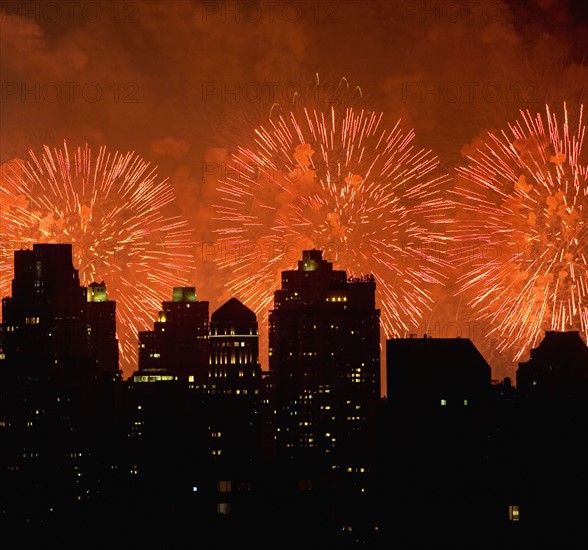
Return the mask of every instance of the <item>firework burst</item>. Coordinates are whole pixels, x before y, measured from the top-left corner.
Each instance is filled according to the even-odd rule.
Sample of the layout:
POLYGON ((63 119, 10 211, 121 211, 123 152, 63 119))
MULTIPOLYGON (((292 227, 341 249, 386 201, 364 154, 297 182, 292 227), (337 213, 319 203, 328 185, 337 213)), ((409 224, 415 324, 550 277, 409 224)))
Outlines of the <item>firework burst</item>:
POLYGON ((353 277, 372 272, 377 282, 377 292, 383 328, 388 336, 402 335, 415 330, 425 312, 431 309, 431 289, 443 282, 446 265, 433 246, 443 241, 443 235, 434 228, 444 227, 445 206, 440 192, 447 179, 434 155, 415 146, 413 131, 404 132, 399 121, 390 130, 382 127, 383 114, 355 109, 340 102, 322 110, 295 105, 289 110, 277 109, 266 125, 256 128, 251 147, 242 147, 234 154, 218 188, 220 198, 215 206, 217 264, 230 273, 229 290, 239 296, 265 321, 283 270, 293 268, 305 248, 323 249, 323 256, 353 277))
POLYGON ((173 286, 185 284, 191 267, 192 237, 186 221, 176 216, 166 216, 164 212, 174 199, 172 188, 164 181, 158 181, 156 170, 134 153, 109 152, 102 146, 95 154, 87 145, 71 151, 65 142, 63 149, 45 147, 40 157, 30 150, 28 161, 12 161, 3 167, 0 201, 2 218, 0 229, 0 291, 4 297, 9 294, 12 274, 13 249, 31 248, 34 243, 71 243, 76 267, 83 285, 96 281, 106 282, 110 299, 117 300, 117 327, 121 350, 121 368, 126 375, 136 369, 137 331, 149 329, 154 314, 173 286))
POLYGON ((515 362, 537 344, 545 330, 567 331, 579 330, 585 338, 588 334, 588 165, 584 141, 583 106, 574 114, 573 124, 564 103, 560 121, 547 105, 544 113, 532 114, 528 111, 520 111, 520 119, 501 132, 488 134, 482 145, 469 155, 466 163, 457 170, 456 201, 462 214, 453 235, 463 245, 460 265, 468 268, 458 281, 458 293, 469 298, 470 305, 491 328, 491 335, 497 339, 500 351, 510 351, 515 362))

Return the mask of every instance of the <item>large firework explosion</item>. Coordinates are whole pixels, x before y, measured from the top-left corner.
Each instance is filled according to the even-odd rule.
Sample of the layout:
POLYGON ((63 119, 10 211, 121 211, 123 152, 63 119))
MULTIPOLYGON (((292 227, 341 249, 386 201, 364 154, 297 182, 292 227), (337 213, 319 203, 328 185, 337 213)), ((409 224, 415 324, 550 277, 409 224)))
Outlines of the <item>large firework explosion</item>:
POLYGON ((31 248, 34 243, 71 243, 76 267, 85 286, 94 281, 106 283, 109 298, 117 301, 117 328, 121 351, 121 369, 126 376, 137 368, 137 331, 149 329, 155 313, 160 309, 162 300, 167 298, 172 287, 186 284, 191 266, 193 253, 191 233, 186 221, 176 216, 165 216, 165 210, 175 198, 170 184, 158 180, 156 170, 134 153, 108 152, 105 146, 94 152, 87 145, 71 150, 65 142, 62 149, 44 147, 41 157, 29 150, 30 160, 14 160, 3 166, 0 199, 2 222, 0 226, 0 292, 2 296, 9 295, 13 268, 13 249, 31 248))
POLYGON ((458 292, 468 299, 470 305, 491 328, 490 335, 498 340, 499 350, 511 353, 513 361, 517 361, 540 341, 545 330, 567 331, 576 330, 588 337, 588 160, 584 144, 583 106, 569 115, 565 102, 559 119, 549 106, 541 113, 532 114, 528 111, 520 111, 520 119, 499 133, 489 133, 458 170, 455 197, 461 213, 453 236, 463 245, 459 252, 459 262, 465 270, 458 280, 458 292))
POLYGON ((431 289, 444 282, 446 264, 434 247, 443 241, 442 230, 445 217, 445 206, 440 193, 449 176, 440 171, 438 159, 430 152, 416 147, 414 131, 404 131, 399 120, 391 129, 382 128, 383 114, 356 108, 337 100, 324 109, 299 105, 274 109, 266 124, 255 129, 249 147, 240 147, 232 157, 218 186, 220 198, 215 206, 216 257, 219 266, 230 273, 229 291, 244 300, 265 322, 273 301, 273 292, 279 287, 281 270, 294 269, 303 249, 316 248, 324 251, 324 257, 352 277, 370 273, 376 278, 378 305, 382 311, 382 325, 388 337, 399 336, 416 330, 424 314, 431 309, 431 289))

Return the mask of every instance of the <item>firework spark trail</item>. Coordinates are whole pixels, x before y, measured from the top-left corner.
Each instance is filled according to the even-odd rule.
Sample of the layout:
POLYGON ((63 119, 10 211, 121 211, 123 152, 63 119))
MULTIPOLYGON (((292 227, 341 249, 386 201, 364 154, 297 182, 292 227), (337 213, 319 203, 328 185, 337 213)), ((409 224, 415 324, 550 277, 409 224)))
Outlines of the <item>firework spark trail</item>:
POLYGON ((443 243, 447 206, 440 193, 450 177, 440 172, 438 159, 429 151, 416 149, 414 131, 404 132, 399 122, 390 130, 382 129, 383 114, 333 106, 325 110, 302 108, 281 114, 255 130, 253 147, 241 147, 232 159, 230 168, 219 184, 220 201, 214 204, 219 266, 232 274, 228 286, 232 294, 240 297, 265 321, 273 300, 273 292, 279 287, 281 271, 295 267, 303 249, 321 248, 326 258, 351 276, 371 273, 375 276, 383 328, 388 336, 399 336, 415 330, 425 312, 431 309, 431 288, 444 282, 447 264, 436 246, 443 243))
POLYGON ((163 211, 175 198, 172 188, 166 181, 158 181, 156 170, 134 153, 109 152, 104 146, 94 153, 87 145, 71 151, 65 142, 63 149, 45 147, 40 157, 31 150, 29 161, 12 161, 4 166, 0 196, 1 221, 0 228, 0 292, 2 296, 9 295, 13 268, 13 250, 21 248, 31 248, 34 243, 71 243, 76 267, 85 286, 94 281, 105 281, 110 299, 117 300, 117 325, 123 374, 128 375, 137 369, 137 331, 149 329, 156 313, 172 287, 186 284, 193 261, 193 246, 192 233, 186 221, 176 216, 166 216, 163 211))
POLYGON ((510 350, 515 362, 539 342, 545 330, 569 331, 578 329, 584 337, 588 337, 588 159, 584 148, 585 126, 583 122, 583 106, 579 107, 577 125, 571 126, 567 106, 564 102, 562 123, 547 105, 544 114, 520 110, 520 119, 498 134, 488 133, 484 145, 467 157, 467 162, 457 170, 456 204, 461 207, 462 215, 457 228, 448 232, 471 251, 469 257, 461 251, 460 264, 468 269, 458 280, 458 293, 469 298, 469 303, 483 320, 490 322, 492 335, 498 339, 500 351, 510 350))

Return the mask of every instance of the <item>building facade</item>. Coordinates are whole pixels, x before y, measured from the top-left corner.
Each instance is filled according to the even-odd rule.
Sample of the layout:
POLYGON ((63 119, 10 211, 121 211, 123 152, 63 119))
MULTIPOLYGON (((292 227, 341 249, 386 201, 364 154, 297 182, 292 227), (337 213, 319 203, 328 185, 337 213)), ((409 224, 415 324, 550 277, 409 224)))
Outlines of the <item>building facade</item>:
POLYGON ((371 447, 375 412, 380 396, 380 312, 375 306, 375 282, 373 277, 351 278, 343 271, 334 270, 332 263, 325 261, 320 250, 305 250, 297 270, 283 271, 281 288, 274 293, 274 306, 269 315, 269 368, 275 406, 276 450, 278 457, 323 467, 335 473, 349 469, 361 469, 363 455, 371 447))
POLYGON ((133 380, 139 382, 174 380, 188 380, 199 385, 206 384, 208 378, 209 362, 209 301, 198 301, 195 287, 174 287, 172 296, 172 300, 163 302, 152 331, 139 331, 138 370, 133 376, 133 380))
POLYGON ((11 296, 2 299, 3 324, 2 337, 3 361, 6 366, 28 371, 46 372, 49 368, 54 372, 64 371, 80 372, 91 368, 91 345, 89 336, 87 312, 87 288, 80 285, 79 275, 72 262, 72 246, 68 244, 35 244, 32 250, 18 250, 14 252, 14 273, 11 296))
POLYGON ((91 282, 87 290, 87 310, 90 345, 95 362, 98 376, 110 377, 114 379, 121 379, 122 373, 119 367, 119 351, 116 327, 116 302, 108 299, 107 291, 105 283, 91 282))

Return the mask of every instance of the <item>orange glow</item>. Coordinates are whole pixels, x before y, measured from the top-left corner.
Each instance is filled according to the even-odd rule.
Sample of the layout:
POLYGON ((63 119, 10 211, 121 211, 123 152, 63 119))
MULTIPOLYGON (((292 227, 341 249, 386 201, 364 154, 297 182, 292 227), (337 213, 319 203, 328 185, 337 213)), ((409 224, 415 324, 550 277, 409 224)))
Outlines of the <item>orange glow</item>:
POLYGON ((521 111, 521 118, 499 134, 489 133, 484 144, 469 156, 466 164, 459 168, 455 199, 463 214, 458 224, 451 232, 463 245, 455 262, 468 269, 459 279, 459 292, 468 298, 475 311, 493 327, 492 334, 498 338, 500 351, 509 350, 516 361, 527 351, 537 345, 546 330, 566 331, 577 330, 588 338, 588 160, 584 142, 583 105, 573 111, 576 121, 572 124, 565 102, 562 111, 564 120, 559 122, 550 107, 546 106, 545 112, 533 115, 528 111, 521 111))
POLYGON ((231 160, 231 168, 220 185, 221 200, 215 207, 216 232, 225 251, 218 259, 218 265, 232 274, 228 286, 232 295, 238 296, 265 321, 273 302, 273 293, 280 285, 280 271, 295 268, 304 248, 322 249, 326 259, 351 276, 374 273, 382 322, 388 337, 403 335, 415 327, 432 305, 431 288, 444 282, 448 265, 434 249, 444 240, 440 228, 444 228, 446 204, 441 197, 441 190, 450 178, 440 172, 438 158, 427 150, 418 149, 414 144, 415 132, 403 130, 399 120, 392 129, 381 128, 383 114, 353 108, 344 102, 325 110, 297 108, 270 117, 267 124, 254 129, 252 146, 241 148, 231 160))
POLYGON ((117 301, 117 325, 123 374, 128 377, 137 367, 137 331, 148 329, 161 304, 175 285, 186 284, 192 258, 191 232, 186 221, 178 217, 164 215, 163 209, 175 199, 172 189, 165 181, 157 181, 156 170, 134 153, 109 152, 104 146, 95 153, 87 146, 71 150, 65 142, 62 149, 44 147, 41 158, 30 150, 30 161, 11 163, 0 188, 0 200, 2 219, 0 226, 0 296, 10 295, 14 249, 31 248, 34 243, 72 243, 75 267, 79 270, 81 284, 86 286, 95 281, 105 281, 109 299, 117 301))

